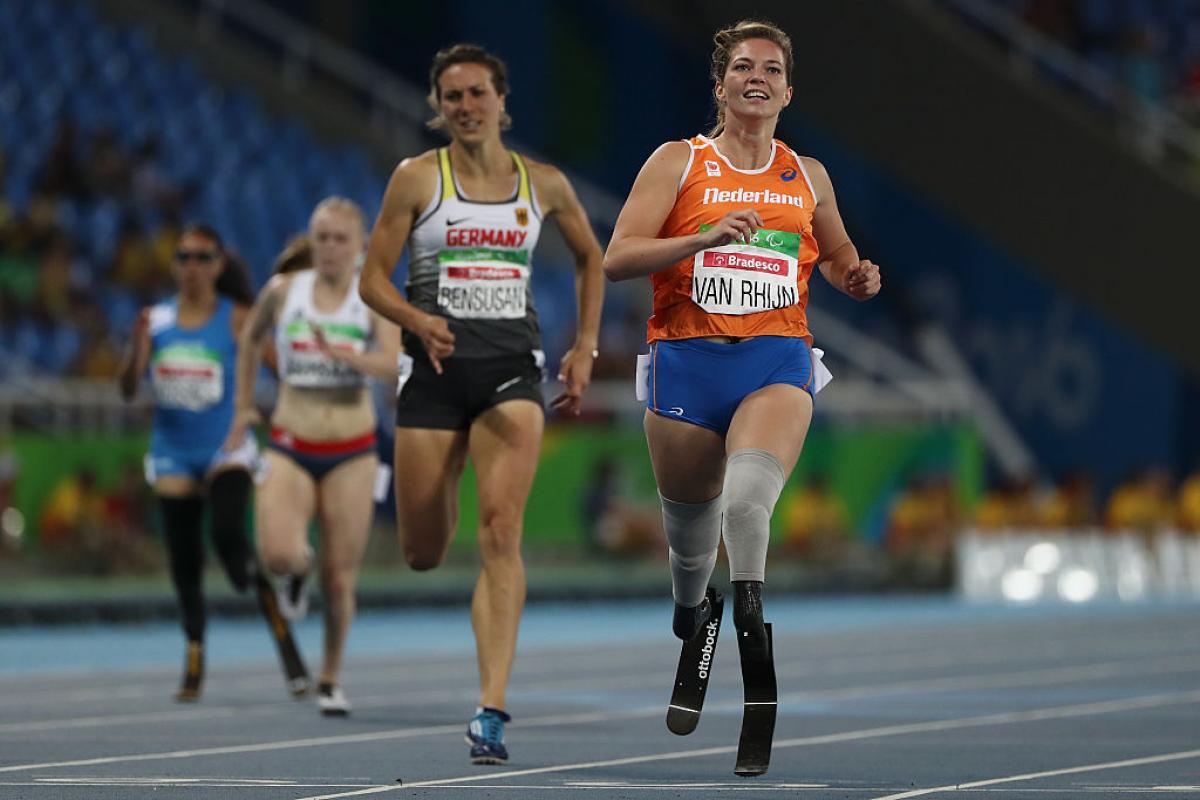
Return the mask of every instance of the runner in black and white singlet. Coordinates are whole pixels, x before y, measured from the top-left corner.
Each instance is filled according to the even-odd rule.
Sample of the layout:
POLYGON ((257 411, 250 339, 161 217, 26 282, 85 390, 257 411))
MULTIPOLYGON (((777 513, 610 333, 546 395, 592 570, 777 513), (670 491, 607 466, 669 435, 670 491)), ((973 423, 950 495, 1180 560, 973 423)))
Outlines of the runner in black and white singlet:
POLYGON ((458 483, 469 455, 476 469, 480 514, 479 541, 482 565, 471 608, 481 681, 480 703, 467 729, 474 763, 497 764, 508 759, 502 728, 509 718, 504 701, 526 589, 520 546, 524 510, 536 468, 544 422, 539 329, 530 291, 531 257, 543 219, 553 217, 576 260, 578 317, 576 341, 561 362, 558 376, 565 388, 551 406, 575 415, 590 379, 598 332, 603 283, 600 248, 569 182, 557 168, 527 160, 505 148, 499 134, 510 123, 503 107, 508 89, 505 64, 481 47, 457 45, 438 53, 432 65, 430 103, 439 114, 432 124, 450 135, 451 145, 402 161, 391 178, 369 244, 360 287, 364 301, 402 327, 412 370, 398 397, 395 453, 397 513, 405 556, 413 569, 428 570, 442 562, 458 522, 458 483), (406 301, 389 280, 406 243, 411 249, 406 301))

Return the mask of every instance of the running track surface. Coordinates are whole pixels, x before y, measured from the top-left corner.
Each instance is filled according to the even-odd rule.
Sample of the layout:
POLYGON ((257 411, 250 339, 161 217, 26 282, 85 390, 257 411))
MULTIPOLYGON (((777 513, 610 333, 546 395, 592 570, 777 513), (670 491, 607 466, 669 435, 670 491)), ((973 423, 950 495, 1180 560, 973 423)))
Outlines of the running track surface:
MULTIPOLYGON (((712 687, 699 729, 688 738, 670 735, 663 720, 679 648, 669 634, 670 602, 528 608, 509 699, 511 764, 502 768, 470 766, 462 734, 476 698, 476 670, 465 608, 364 614, 353 630, 343 684, 356 711, 349 719, 321 719, 311 700, 289 700, 264 629, 250 620, 216 620, 210 625, 208 682, 202 702, 185 707, 171 701, 182 657, 181 637, 173 626, 0 629, 0 798, 465 798, 562 799, 759 798, 981 798, 985 800, 1200 798, 1200 604, 1019 608, 973 607, 945 598, 883 598, 835 600, 768 599, 767 617, 774 622, 781 705, 771 770, 758 780, 733 776, 741 691, 731 620, 717 651, 712 687)), ((320 649, 318 622, 309 619, 298 628, 302 649, 313 663, 320 649)))

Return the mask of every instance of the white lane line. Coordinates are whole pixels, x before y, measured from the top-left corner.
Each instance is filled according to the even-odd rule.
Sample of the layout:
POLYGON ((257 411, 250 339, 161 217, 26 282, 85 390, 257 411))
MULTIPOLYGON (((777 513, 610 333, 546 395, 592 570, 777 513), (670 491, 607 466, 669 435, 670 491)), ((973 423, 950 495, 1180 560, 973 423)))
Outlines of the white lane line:
POLYGON ((252 744, 112 756, 65 761, 12 765, 0 767, 0 773, 6 773, 42 769, 191 758, 205 756, 249 753, 389 740, 456 732, 462 733, 463 725, 444 725, 418 728, 398 729, 369 733, 287 740, 252 744))
MULTIPOLYGON (((931 654, 928 648, 915 651, 883 651, 850 656, 813 655, 780 667, 777 674, 781 678, 812 675, 896 672, 911 668, 959 667, 972 664, 1002 666, 1009 663, 1064 656, 1077 657, 1081 655, 1079 644, 1057 640, 1051 645, 1034 649, 1009 647, 990 649, 967 646, 964 652, 949 654, 931 654), (996 659, 994 655, 1014 657, 996 659)), ((450 676, 472 681, 463 685, 463 691, 475 691, 475 665, 462 666, 461 656, 453 663, 434 660, 388 664, 372 663, 355 669, 356 684, 365 688, 375 676, 394 685, 396 692, 417 692, 420 685, 427 681, 443 686, 450 676), (410 679, 414 672, 420 674, 418 681, 410 679)), ((42 707, 80 702, 166 697, 167 692, 158 686, 148 686, 143 682, 135 686, 115 685, 73 690, 41 690, 32 692, 15 688, 0 697, 0 706, 42 707)), ((588 667, 604 663, 604 658, 575 651, 542 658, 544 651, 522 656, 526 662, 553 664, 549 669, 523 668, 513 675, 518 684, 543 674, 560 674, 569 661, 582 660, 588 667)), ((1144 659, 1151 644, 1180 642, 1177 635, 1169 638, 1155 636, 1144 641, 1123 642, 1122 647, 1088 653, 1091 658, 1126 655, 1132 647, 1144 659)), ((229 680, 223 690, 256 692, 282 686, 278 677, 257 675, 229 680)), ((596 680, 582 676, 555 682, 556 687, 567 688, 574 683, 588 688, 596 680)), ((145 672, 148 679, 175 680, 160 670, 145 672)), ((674 664, 664 664, 660 672, 674 674, 674 664)), ((618 671, 610 665, 601 670, 604 676, 618 671)), ((1168 657, 1186 654, 1177 651, 1158 655, 1168 657)), ((373 695, 385 700, 398 695, 373 695)), ((1191 655, 1200 656, 1200 652, 1192 650, 1191 655)))
MULTIPOLYGON (((778 741, 772 746, 775 750, 918 733, 924 733, 1036 721, 1087 716, 1186 703, 1200 702, 1200 689, 1186 692, 1151 695, 1092 703, 1008 712, 970 717, 886 726, 778 741)), ((406 789, 461 784, 528 775, 575 771, 633 764, 731 754, 737 752, 737 746, 723 746, 695 750, 671 752, 598 761, 556 765, 501 773, 479 774, 393 785, 385 785, 349 792, 302 797, 297 800, 326 800, 398 791, 406 789)))
POLYGON ((77 780, 61 779, 38 779, 17 782, 9 781, 0 781, 0 787, 33 787, 64 786, 97 788, 102 787, 150 787, 171 786, 214 788, 249 788, 276 787, 302 789, 312 788, 321 789, 362 787, 372 785, 364 783, 306 783, 288 780, 271 781, 248 779, 158 778, 160 779, 81 779, 77 780))
POLYGON ((1200 749, 1108 762, 1030 773, 909 791, 872 798, 872 800, 901 800, 949 791, 956 791, 996 785, 1086 772, 1130 767, 1196 758, 1200 758, 1200 749))
MULTIPOLYGON (((1152 673, 1156 670, 1143 663, 1116 662, 1112 664, 1014 672, 847 687, 820 692, 795 692, 782 695, 779 702, 791 703, 848 700, 907 693, 1036 685, 1054 681, 1110 677, 1131 666, 1136 668, 1124 671, 1136 674, 1152 673)), ((103 757, 70 761, 13 765, 0 767, 0 773, 34 769, 181 758, 376 741, 446 733, 461 733, 461 725, 443 725, 418 728, 400 728, 368 733, 298 739, 223 747, 103 757)), ((615 712, 589 712, 533 718, 522 721, 521 725, 529 727, 611 721, 649 717, 662 713, 661 708, 657 705, 615 712)), ((709 705, 710 710, 735 710, 743 704, 738 699, 709 705)), ((1168 667, 1182 661, 1189 673, 1194 663, 1191 659, 1167 659, 1168 667)))
MULTIPOLYGON (((842 701, 924 691, 939 692, 984 688, 991 689, 1052 683, 1056 681, 1095 680, 1119 676, 1163 674, 1182 670, 1190 673, 1195 669, 1196 656, 1191 655, 1151 661, 1136 660, 1019 671, 924 679, 823 690, 785 693, 779 699, 779 704, 842 701)), ((0 724, 0 736, 38 730, 68 730, 124 724, 138 725, 171 722, 183 719, 216 719, 247 714, 266 715, 282 713, 296 706, 295 700, 268 704, 208 709, 190 709, 105 716, 101 715, 32 722, 0 724)), ((646 687, 646 675, 616 677, 606 680, 581 681, 575 678, 543 683, 536 691, 517 687, 509 690, 512 695, 534 694, 541 695, 573 688, 594 690, 637 689, 646 687)), ((355 696, 353 701, 361 707, 383 703, 403 704, 407 707, 434 705, 461 698, 472 690, 464 688, 438 691, 392 693, 355 696)), ((735 709, 744 704, 740 700, 709 704, 709 709, 735 709)), ((736 675, 723 675, 713 686, 737 682, 736 675)))
POLYGON ((271 714, 276 710, 275 706, 291 707, 295 703, 280 703, 269 706, 226 707, 137 713, 117 715, 102 715, 43 721, 34 721, 0 724, 0 733, 22 733, 66 728, 71 729, 106 726, 127 723, 139 725, 153 723, 200 719, 216 719, 249 715, 271 714))

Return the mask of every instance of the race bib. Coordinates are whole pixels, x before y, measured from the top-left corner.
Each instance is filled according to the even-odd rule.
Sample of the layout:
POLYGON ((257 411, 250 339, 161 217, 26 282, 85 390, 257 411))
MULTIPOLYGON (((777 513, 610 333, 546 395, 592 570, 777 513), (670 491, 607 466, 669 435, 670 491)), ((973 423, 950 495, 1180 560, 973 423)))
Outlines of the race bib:
POLYGON ((439 252, 439 268, 438 305, 447 315, 461 319, 523 319, 526 315, 526 297, 530 272, 527 250, 514 251, 483 248, 443 250, 439 252))
MULTIPOLYGON (((310 320, 299 319, 288 323, 285 329, 285 337, 288 350, 282 362, 284 378, 292 385, 315 388, 354 385, 361 383, 363 379, 361 374, 351 366, 331 359, 320 350, 310 320)), ((367 332, 356 324, 317 322, 330 348, 356 353, 364 352, 367 332)))
MULTIPOLYGON (((697 252, 693 260, 692 301, 709 313, 744 315, 788 307, 800 301, 797 283, 800 234, 764 229, 758 229, 748 244, 734 243, 697 252)), ((700 232, 710 229, 712 225, 701 225, 700 232)))
POLYGON ((164 348, 155 355, 151 368, 153 390, 159 407, 194 411, 205 410, 221 401, 223 393, 223 366, 217 352, 203 346, 187 345, 173 345, 164 348))

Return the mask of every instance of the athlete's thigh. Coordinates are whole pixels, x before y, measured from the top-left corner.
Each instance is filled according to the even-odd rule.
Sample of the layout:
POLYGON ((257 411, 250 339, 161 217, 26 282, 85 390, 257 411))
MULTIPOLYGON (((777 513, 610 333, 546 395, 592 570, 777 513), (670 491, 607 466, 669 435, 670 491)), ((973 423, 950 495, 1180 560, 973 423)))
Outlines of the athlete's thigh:
POLYGON ((154 481, 153 488, 156 495, 166 498, 180 498, 187 497, 197 494, 200 490, 201 486, 200 482, 190 476, 181 474, 159 476, 154 481))
POLYGON ((468 436, 467 431, 402 427, 395 428, 394 470, 397 516, 401 536, 405 539, 446 543, 452 537, 457 523, 458 484, 465 465, 468 436))
POLYGON ((255 510, 256 530, 260 551, 270 551, 277 548, 288 549, 307 539, 308 524, 315 510, 316 488, 311 476, 291 459, 273 450, 267 450, 265 457, 265 475, 257 489, 255 510))
POLYGON ((531 489, 538 462, 545 418, 543 408, 533 401, 522 399, 503 402, 487 410, 473 422, 470 433, 470 454, 476 473, 481 516, 486 522, 499 514, 515 519, 518 525, 531 489))
POLYGON ((743 400, 735 413, 726 437, 726 449, 729 454, 745 448, 761 449, 773 454, 783 468, 785 475, 790 474, 798 459, 811 422, 813 411, 812 397, 803 389, 787 384, 772 384, 756 391, 743 400))
POLYGON ((323 477, 318 488, 322 539, 321 549, 323 563, 336 568, 357 567, 360 562, 368 539, 374 512, 374 488, 378 459, 373 452, 344 461, 323 477))
POLYGON ((644 419, 644 426, 653 469, 660 494, 667 499, 682 503, 699 503, 708 501, 720 494, 724 476, 725 446, 720 434, 706 427, 666 418, 647 409, 644 419))

